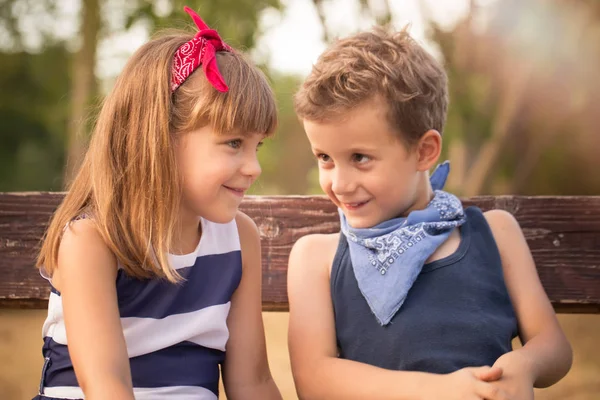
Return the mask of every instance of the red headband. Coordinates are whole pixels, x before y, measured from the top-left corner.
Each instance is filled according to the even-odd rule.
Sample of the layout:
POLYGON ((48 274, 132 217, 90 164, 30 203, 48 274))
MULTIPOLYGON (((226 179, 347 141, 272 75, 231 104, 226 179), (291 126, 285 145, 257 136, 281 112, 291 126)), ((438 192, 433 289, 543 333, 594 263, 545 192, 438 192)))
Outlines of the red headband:
POLYGON ((198 66, 202 65, 205 74, 209 82, 220 92, 227 92, 228 88, 218 68, 216 60, 216 52, 221 51, 232 51, 231 47, 224 43, 216 31, 209 28, 199 16, 191 9, 186 6, 184 10, 191 16, 199 30, 193 38, 178 48, 174 56, 172 69, 171 84, 171 92, 173 92, 191 75, 198 66))

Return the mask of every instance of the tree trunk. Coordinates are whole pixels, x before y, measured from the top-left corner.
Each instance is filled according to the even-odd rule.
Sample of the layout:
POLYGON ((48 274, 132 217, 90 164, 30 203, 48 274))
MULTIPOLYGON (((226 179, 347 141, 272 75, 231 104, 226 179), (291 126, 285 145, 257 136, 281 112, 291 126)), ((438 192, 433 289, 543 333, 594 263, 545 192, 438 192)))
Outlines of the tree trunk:
POLYGON ((499 160, 500 155, 508 139, 513 124, 523 102, 527 86, 527 83, 531 75, 531 65, 528 65, 519 70, 515 68, 511 71, 512 78, 507 84, 505 92, 501 95, 498 114, 494 121, 492 129, 492 136, 482 147, 466 175, 463 196, 472 196, 481 195, 486 181, 491 178, 495 168, 499 160))
POLYGON ((82 0, 81 21, 80 34, 82 38, 82 45, 73 58, 72 71, 71 104, 71 115, 68 128, 67 164, 65 174, 64 186, 66 187, 72 182, 78 171, 84 156, 88 137, 87 130, 87 116, 91 102, 96 91, 95 65, 98 33, 100 29, 100 0, 82 0))
POLYGON ((329 43, 331 38, 330 37, 328 27, 327 28, 325 13, 323 7, 322 0, 313 0, 313 3, 316 11, 323 31, 322 36, 323 39, 325 43, 329 43))

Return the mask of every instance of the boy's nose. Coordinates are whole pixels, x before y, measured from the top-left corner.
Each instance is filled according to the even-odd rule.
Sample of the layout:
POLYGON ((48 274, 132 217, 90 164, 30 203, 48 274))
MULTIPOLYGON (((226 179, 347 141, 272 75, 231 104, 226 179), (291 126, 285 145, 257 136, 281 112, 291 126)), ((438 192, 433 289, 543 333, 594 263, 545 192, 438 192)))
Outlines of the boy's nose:
POLYGON ((356 183, 354 179, 352 174, 341 169, 337 169, 332 175, 332 191, 337 195, 342 195, 352 193, 356 187, 356 183))

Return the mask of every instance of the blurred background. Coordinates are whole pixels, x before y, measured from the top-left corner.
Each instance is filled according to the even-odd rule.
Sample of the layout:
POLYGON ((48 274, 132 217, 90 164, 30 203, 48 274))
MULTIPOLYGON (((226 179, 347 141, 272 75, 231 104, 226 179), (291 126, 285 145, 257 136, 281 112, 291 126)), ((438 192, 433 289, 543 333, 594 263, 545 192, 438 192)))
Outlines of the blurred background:
MULTIPOLYGON (((464 196, 483 194, 564 195, 600 195, 600 127, 600 0, 145 0, 0 0, 0 191, 61 191, 76 171, 86 147, 93 118, 128 57, 155 32, 165 27, 191 27, 183 6, 191 6, 234 47, 247 51, 269 76, 278 98, 281 123, 277 134, 259 152, 264 172, 254 188, 253 194, 319 194, 316 166, 301 128, 293 112, 292 95, 328 42, 376 24, 389 24, 399 29, 409 22, 411 34, 445 65, 450 79, 451 106, 444 135, 445 156, 453 165, 447 189, 464 196)), ((0 399, 27 399, 36 394, 41 365, 41 331, 45 310, 0 310, 0 399)), ((583 400, 600 399, 600 316, 566 315, 559 318, 575 350, 575 364, 569 376, 550 389, 536 391, 536 400, 576 399, 583 400)), ((264 313, 271 368, 285 399, 296 399, 286 350, 287 313, 264 313)))

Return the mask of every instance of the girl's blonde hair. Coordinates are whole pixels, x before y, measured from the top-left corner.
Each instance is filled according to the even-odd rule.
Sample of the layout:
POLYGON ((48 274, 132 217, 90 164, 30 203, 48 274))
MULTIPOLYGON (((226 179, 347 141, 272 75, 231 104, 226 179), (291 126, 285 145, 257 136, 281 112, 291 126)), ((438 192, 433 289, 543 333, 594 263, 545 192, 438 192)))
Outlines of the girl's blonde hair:
POLYGON ((241 54, 234 52, 217 52, 218 66, 230 90, 224 94, 211 87, 200 66, 172 95, 170 89, 171 65, 175 51, 194 36, 188 33, 173 32, 164 34, 141 47, 130 59, 104 102, 96 123, 89 147, 81 167, 62 203, 54 214, 43 241, 36 265, 51 275, 57 267, 58 250, 65 226, 82 214, 90 215, 102 237, 128 275, 139 278, 161 277, 175 283, 181 277, 170 267, 167 257, 181 198, 180 176, 177 170, 174 149, 177 135, 209 124, 218 133, 254 133, 273 134, 277 124, 276 104, 273 93, 264 75, 241 54))

